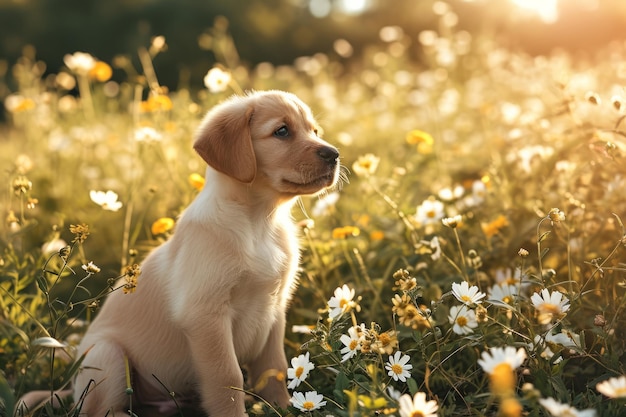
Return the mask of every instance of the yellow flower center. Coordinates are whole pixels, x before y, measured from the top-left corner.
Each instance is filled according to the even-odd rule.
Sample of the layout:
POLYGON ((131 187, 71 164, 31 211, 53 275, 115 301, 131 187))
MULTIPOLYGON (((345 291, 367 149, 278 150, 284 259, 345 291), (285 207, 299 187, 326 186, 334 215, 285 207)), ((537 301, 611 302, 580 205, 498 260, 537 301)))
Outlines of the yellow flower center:
POLYGON ((456 322, 459 326, 463 327, 467 325, 468 323, 468 321, 466 317, 462 316, 458 317, 457 316, 456 322))
POLYGON ((502 400, 500 407, 500 412, 502 416, 507 417, 520 417, 523 409, 521 405, 517 399, 513 397, 509 397, 502 400))
POLYGON ((392 372, 393 372, 397 375, 401 375, 403 371, 403 367, 399 364, 393 364, 391 368, 392 372))
POLYGON ((620 388, 616 388, 614 392, 616 398, 617 397, 626 397, 626 387, 618 387, 620 388))
POLYGON ((540 310, 545 313, 552 314, 558 314, 562 311, 559 305, 552 304, 550 303, 546 303, 540 306, 540 310))
POLYGON ((410 417, 425 417, 425 415, 422 411, 416 410, 411 412, 410 417))
POLYGON ((461 300, 465 302, 471 302, 472 298, 467 295, 463 295, 462 297, 461 295, 461 300))
POLYGON ((514 388, 516 383, 515 374, 510 364, 505 362, 499 364, 494 367, 492 372, 490 376, 491 388, 492 392, 498 395, 505 396, 512 392, 514 388))
POLYGON ((304 369, 301 365, 300 367, 296 368, 295 373, 296 377, 299 378, 300 378, 304 371, 304 369))
POLYGON ((508 296, 504 296, 506 297, 503 297, 502 301, 507 304, 511 304, 512 300, 512 297, 508 296))
POLYGON ((358 340, 353 340, 355 339, 351 340, 349 347, 350 350, 355 350, 357 348, 358 344, 358 340))
POLYGON ((345 307, 349 302, 349 301, 345 299, 341 299, 339 303, 339 305, 343 310, 345 307))
POLYGON ((430 211, 426 212, 426 216, 429 218, 434 218, 436 216, 436 212, 433 210, 428 210, 430 211))
POLYGON ((384 346, 388 345, 391 341, 391 339, 388 334, 384 333, 379 335, 378 339, 381 343, 384 346))
POLYGON ((415 307, 411 308, 412 306, 408 306, 404 313, 405 316, 407 320, 411 320, 415 318, 418 314, 417 310, 415 307))
POLYGON ((307 410, 312 410, 315 406, 316 405, 312 402, 310 401, 306 401, 302 404, 302 408, 306 409, 307 410))

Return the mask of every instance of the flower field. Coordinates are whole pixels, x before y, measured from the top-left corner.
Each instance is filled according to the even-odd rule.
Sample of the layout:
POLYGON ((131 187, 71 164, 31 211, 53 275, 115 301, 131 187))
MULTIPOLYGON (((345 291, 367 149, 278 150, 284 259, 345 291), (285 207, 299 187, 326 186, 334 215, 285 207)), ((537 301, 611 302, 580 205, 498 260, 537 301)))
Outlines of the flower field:
MULTIPOLYGON (((139 67, 123 57, 106 63, 88 54, 68 51, 64 68, 49 76, 31 48, 11 70, 17 86, 9 86, 0 72, 8 123, 0 127, 0 163, 6 186, 0 198, 3 219, 0 238, 0 415, 29 415, 16 407, 17 398, 29 390, 66 388, 77 369, 70 360, 72 350, 109 291, 124 291, 128 298, 141 283, 141 259, 174 232, 178 216, 204 184, 204 164, 191 148, 192 136, 204 112, 230 95, 251 89, 279 89, 293 92, 310 105, 325 130, 324 139, 339 147, 345 177, 339 187, 315 198, 304 198, 293 213, 301 228, 303 252, 299 286, 289 311, 285 345, 291 366, 284 378, 293 397, 291 408, 279 409, 254 396, 255 386, 250 386, 249 414, 285 416, 626 416, 626 142, 626 43, 611 44, 584 59, 561 52, 535 58, 500 46, 492 40, 457 29, 449 10, 443 9, 438 31, 423 31, 415 40, 393 25, 380 30, 380 40, 355 57, 347 40, 337 39, 334 52, 297 58, 292 65, 276 66, 266 62, 250 68, 240 61, 229 35, 219 23, 211 33, 211 45, 220 62, 207 70, 204 91, 170 90, 159 85, 157 59, 167 44, 161 36, 139 51, 139 67), (124 81, 111 81, 112 73, 124 73, 124 81)), ((72 416, 80 411, 69 400, 54 410, 49 403, 30 414, 72 416)))

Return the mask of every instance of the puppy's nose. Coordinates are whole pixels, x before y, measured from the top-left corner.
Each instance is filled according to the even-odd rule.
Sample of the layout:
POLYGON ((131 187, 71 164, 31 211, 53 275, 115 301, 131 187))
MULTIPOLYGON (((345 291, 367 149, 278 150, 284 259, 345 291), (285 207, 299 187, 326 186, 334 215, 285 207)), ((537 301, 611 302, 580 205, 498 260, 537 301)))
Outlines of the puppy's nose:
POLYGON ((329 146, 324 146, 320 148, 319 148, 317 152, 318 156, 323 160, 328 163, 334 163, 339 157, 339 153, 337 149, 333 147, 329 146))

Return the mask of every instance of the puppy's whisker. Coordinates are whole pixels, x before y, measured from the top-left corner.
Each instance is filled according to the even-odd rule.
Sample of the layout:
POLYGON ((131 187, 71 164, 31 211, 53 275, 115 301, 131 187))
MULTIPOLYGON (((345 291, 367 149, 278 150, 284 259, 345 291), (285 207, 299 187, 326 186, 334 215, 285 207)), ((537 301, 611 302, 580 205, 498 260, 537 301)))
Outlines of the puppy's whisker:
POLYGON ((296 203, 299 208, 302 212, 305 218, 307 219, 311 219, 307 211, 303 201, 301 197, 298 197, 296 201, 296 203))

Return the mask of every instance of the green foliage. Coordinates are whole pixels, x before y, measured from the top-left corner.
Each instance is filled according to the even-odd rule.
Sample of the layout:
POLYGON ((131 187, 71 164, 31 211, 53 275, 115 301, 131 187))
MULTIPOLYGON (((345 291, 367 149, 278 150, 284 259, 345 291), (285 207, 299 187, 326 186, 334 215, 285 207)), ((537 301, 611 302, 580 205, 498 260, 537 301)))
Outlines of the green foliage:
MULTIPOLYGON (((0 391, 5 409, 11 411, 17 397, 35 388, 53 390, 65 387, 79 366, 71 364, 72 349, 102 297, 112 290, 132 291, 138 271, 133 265, 168 236, 175 219, 201 186, 202 162, 191 151, 190 138, 203 112, 236 90, 277 88, 292 91, 313 107, 326 131, 325 138, 341 147, 343 165, 353 173, 340 190, 304 201, 294 215, 301 219, 303 250, 300 285, 290 310, 286 346, 289 356, 308 352, 315 367, 294 391, 322 393, 327 404, 310 415, 358 416, 401 412, 398 396, 426 394, 444 416, 520 415, 510 411, 519 405, 530 416, 545 415, 540 401, 550 397, 579 409, 596 409, 600 415, 618 415, 624 404, 597 393, 596 383, 625 373, 626 275, 623 189, 626 185, 624 101, 615 91, 624 87, 613 62, 626 52, 620 46, 601 51, 591 65, 562 54, 532 58, 455 29, 442 19, 440 32, 425 32, 415 41, 397 29, 353 60, 321 55, 300 58, 291 66, 260 65, 251 69, 240 63, 224 25, 213 28, 213 46, 224 59, 215 66, 221 82, 202 91, 168 91, 160 86, 150 62, 164 48, 157 42, 140 51, 141 71, 124 62, 114 63, 129 75, 123 83, 108 82, 106 63, 97 63, 100 72, 71 67, 52 78, 42 79, 41 64, 28 54, 13 68, 20 87, 5 101, 12 120, 0 153, 8 185, 4 196, 0 288, 1 370, 0 391), (511 375, 478 364, 491 349, 505 347, 525 354, 511 375), (411 48, 423 55, 424 64, 417 65, 408 58, 411 48), (90 197, 90 190, 114 190, 117 194, 90 197), (496 382, 513 378, 512 387, 496 382), (77 87, 78 97, 67 93, 77 87)), ((277 410, 260 401, 250 405, 250 414, 296 415, 299 409, 277 410)), ((67 416, 77 410, 68 405, 57 412, 67 416)))

